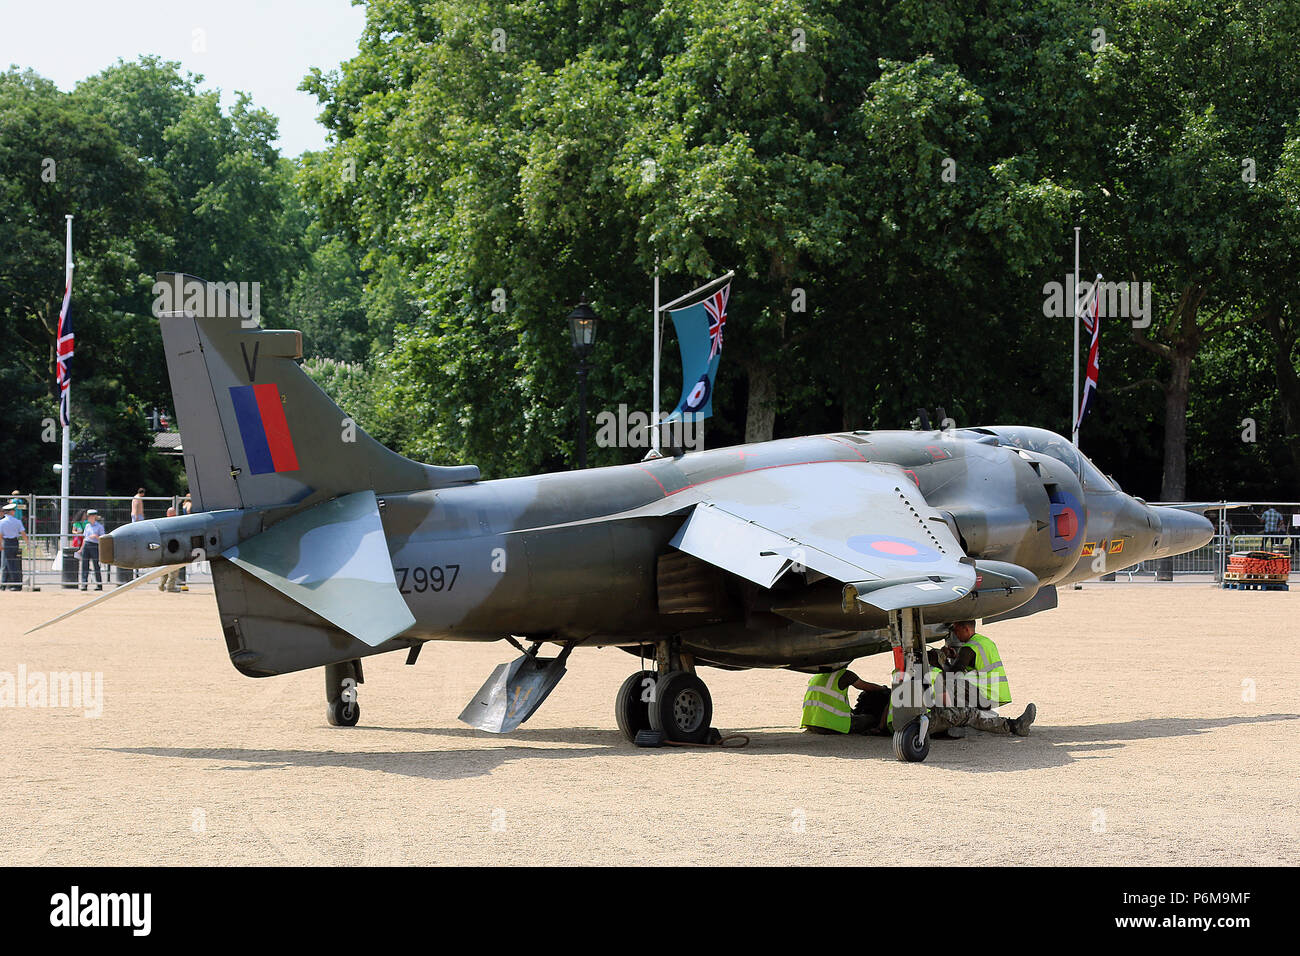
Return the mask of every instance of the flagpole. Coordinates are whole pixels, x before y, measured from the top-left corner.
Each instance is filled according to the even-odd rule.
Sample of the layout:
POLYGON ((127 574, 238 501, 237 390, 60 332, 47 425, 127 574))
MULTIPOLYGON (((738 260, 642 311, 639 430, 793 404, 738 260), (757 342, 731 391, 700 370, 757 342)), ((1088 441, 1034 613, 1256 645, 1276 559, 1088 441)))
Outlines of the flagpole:
POLYGON ((1074 447, 1078 447, 1079 371, 1078 359, 1079 347, 1079 306, 1078 302, 1080 231, 1081 227, 1075 226, 1074 231, 1075 235, 1074 254, 1074 273, 1071 305, 1074 319, 1072 363, 1073 377, 1072 410, 1071 416, 1072 426, 1072 440, 1074 447))
POLYGON ((660 444, 660 320, 661 315, 658 264, 658 257, 656 257, 653 284, 653 383, 651 433, 651 448, 658 452, 660 444))
MULTIPOLYGON (((68 546, 69 519, 68 504, 70 481, 70 425, 62 421, 62 414, 60 414, 62 429, 61 471, 60 530, 59 560, 61 565, 64 553, 68 546)), ((72 253, 72 215, 65 215, 66 225, 65 294, 70 287, 74 267, 72 253)), ((66 401, 70 419, 70 382, 67 382, 67 389, 62 398, 66 401)), ((56 341, 56 354, 58 346, 56 341)))

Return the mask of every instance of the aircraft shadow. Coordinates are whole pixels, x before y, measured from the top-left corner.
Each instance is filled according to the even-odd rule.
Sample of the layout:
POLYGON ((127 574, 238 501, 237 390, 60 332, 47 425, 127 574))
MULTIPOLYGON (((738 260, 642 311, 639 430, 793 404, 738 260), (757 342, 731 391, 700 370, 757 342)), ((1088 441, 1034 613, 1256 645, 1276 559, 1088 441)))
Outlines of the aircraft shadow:
MULTIPOLYGON (((389 773, 429 780, 467 779, 491 773, 502 764, 521 759, 580 759, 594 755, 653 759, 655 753, 689 750, 716 755, 716 748, 666 748, 650 751, 626 743, 617 730, 598 728, 521 728, 506 738, 467 728, 360 727, 356 731, 413 734, 453 738, 477 737, 497 744, 473 749, 382 751, 352 751, 156 747, 106 748, 119 753, 231 762, 224 770, 256 770, 325 767, 389 773), (563 748, 529 745, 554 743, 583 745, 563 748)), ((1179 737, 1245 725, 1300 720, 1300 713, 1214 718, 1169 717, 1083 725, 1036 725, 1030 738, 1007 738, 975 732, 960 740, 934 740, 928 762, 951 770, 975 772, 1008 772, 1059 767, 1121 749, 1127 741, 1179 737)), ((751 744, 732 753, 758 758, 775 754, 801 754, 867 760, 894 760, 889 737, 811 735, 783 727, 749 727, 727 731, 749 735, 751 744)))

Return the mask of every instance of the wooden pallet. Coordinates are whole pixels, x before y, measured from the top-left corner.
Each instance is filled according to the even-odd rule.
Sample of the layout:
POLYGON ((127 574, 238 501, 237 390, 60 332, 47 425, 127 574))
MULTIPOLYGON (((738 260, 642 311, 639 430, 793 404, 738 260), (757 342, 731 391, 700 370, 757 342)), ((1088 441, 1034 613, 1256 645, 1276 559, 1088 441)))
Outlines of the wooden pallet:
POLYGON ((1287 583, 1288 574, 1278 573, 1249 573, 1229 570, 1224 573, 1225 580, 1247 583, 1287 583))
POLYGON ((1225 580, 1222 585, 1223 589, 1236 590, 1281 591, 1289 591, 1289 585, 1284 581, 1243 581, 1225 580))

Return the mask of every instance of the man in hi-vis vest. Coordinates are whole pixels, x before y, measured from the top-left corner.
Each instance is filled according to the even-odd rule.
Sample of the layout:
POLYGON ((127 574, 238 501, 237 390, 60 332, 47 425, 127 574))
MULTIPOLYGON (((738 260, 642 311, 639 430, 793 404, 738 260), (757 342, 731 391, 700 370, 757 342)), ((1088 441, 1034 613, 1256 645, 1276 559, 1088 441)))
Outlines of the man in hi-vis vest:
POLYGON ((1031 702, 1019 718, 1011 719, 999 717, 991 712, 996 708, 1012 701, 1011 692, 999 651, 993 641, 975 630, 975 620, 955 622, 951 629, 957 645, 946 649, 949 658, 945 668, 949 678, 947 689, 957 710, 971 712, 966 720, 954 726, 967 726, 988 732, 1027 736, 1036 716, 1036 706, 1031 702))
POLYGON ((801 728, 814 733, 861 733, 870 731, 872 722, 866 717, 855 713, 848 697, 848 689, 853 688, 863 691, 880 691, 885 689, 879 686, 859 679, 856 674, 843 667, 832 672, 813 675, 809 682, 804 698, 801 728))

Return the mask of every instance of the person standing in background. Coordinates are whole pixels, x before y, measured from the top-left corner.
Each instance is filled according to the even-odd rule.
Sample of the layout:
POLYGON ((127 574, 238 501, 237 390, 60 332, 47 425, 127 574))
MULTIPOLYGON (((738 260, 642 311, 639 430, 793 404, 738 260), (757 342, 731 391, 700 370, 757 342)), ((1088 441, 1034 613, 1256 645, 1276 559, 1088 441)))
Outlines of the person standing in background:
POLYGON ((0 517, 0 542, 3 546, 0 552, 0 584, 4 589, 22 591, 22 574, 20 541, 31 546, 23 523, 16 515, 17 508, 12 501, 3 506, 3 517, 0 517))
POLYGON ((142 487, 137 490, 136 494, 132 500, 130 521, 133 523, 139 521, 144 520, 144 503, 145 489, 142 487))
MULTIPOLYGON (((192 511, 193 504, 191 494, 187 492, 181 502, 181 513, 188 516, 192 511)), ((187 574, 187 567, 182 567, 179 572, 179 590, 184 591, 188 591, 187 574)))
POLYGON ((98 511, 92 508, 87 510, 83 534, 82 556, 80 576, 80 589, 86 591, 88 584, 88 573, 93 562, 97 591, 102 591, 102 574, 99 559, 99 537, 105 533, 105 528, 100 519, 98 511))
POLYGON ((1283 534, 1283 522, 1281 513, 1271 506, 1262 513, 1263 531, 1263 536, 1261 540, 1261 547, 1266 550, 1277 545, 1283 534))
MULTIPOLYGON (((167 573, 163 575, 159 582, 158 588, 160 591, 176 593, 180 590, 179 582, 184 571, 184 566, 175 570, 167 573)), ((174 507, 169 506, 166 511, 166 517, 172 517, 176 515, 176 511, 174 507)))

